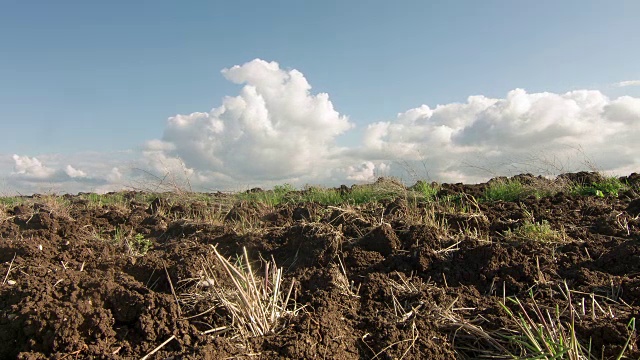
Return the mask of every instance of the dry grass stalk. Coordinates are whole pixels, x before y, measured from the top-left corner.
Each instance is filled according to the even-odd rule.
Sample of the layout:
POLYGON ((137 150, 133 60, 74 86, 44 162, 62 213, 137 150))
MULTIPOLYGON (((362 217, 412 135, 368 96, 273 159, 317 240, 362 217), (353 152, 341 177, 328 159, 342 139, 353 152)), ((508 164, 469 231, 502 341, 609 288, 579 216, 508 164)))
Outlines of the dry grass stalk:
POLYGON ((332 277, 332 281, 334 285, 340 290, 342 294, 346 296, 355 298, 359 298, 360 285, 356 286, 353 281, 350 282, 347 275, 346 270, 340 257, 337 256, 338 261, 338 265, 334 264, 331 264, 330 272, 332 277))
POLYGON ((39 198, 38 202, 46 206, 43 210, 48 212, 53 215, 64 218, 74 221, 74 220, 70 213, 71 205, 68 200, 54 194, 48 194, 39 198))
POLYGON ((388 350, 395 346, 399 346, 401 344, 409 342, 410 344, 400 357, 399 360, 403 359, 411 349, 415 346, 415 342, 419 339, 419 333, 415 324, 416 323, 412 323, 411 326, 412 334, 411 338, 398 341, 391 344, 385 347, 376 353, 374 355, 371 359, 372 360, 376 359, 388 350))
POLYGON ((141 360, 145 360, 149 358, 150 356, 154 354, 167 344, 174 339, 175 339, 175 335, 173 335, 168 339, 166 340, 161 344, 143 357, 142 356, 141 360))
POLYGON ((165 273, 172 292, 172 294, 176 302, 176 304, 178 308, 178 313, 180 317, 182 313, 182 311, 181 307, 172 282, 168 271, 166 265, 163 260, 163 262, 162 262, 165 273))
POLYGON ((245 247, 242 254, 234 265, 220 254, 215 247, 213 249, 216 261, 222 268, 226 277, 232 284, 231 289, 224 287, 222 279, 217 278, 211 270, 207 275, 215 285, 210 287, 216 300, 227 312, 231 320, 231 327, 235 328, 243 337, 260 336, 276 332, 282 324, 282 320, 288 316, 294 316, 302 309, 295 306, 293 310, 287 310, 287 306, 291 297, 293 288, 295 284, 295 279, 292 280, 287 292, 282 288, 283 280, 283 273, 282 268, 278 268, 273 260, 264 262, 265 274, 263 278, 255 276, 245 247))
POLYGON ((17 253, 14 253, 14 257, 12 259, 10 263, 6 274, 4 278, 2 283, 3 285, 7 283, 7 280, 11 271, 14 261, 16 257, 17 253))
POLYGON ((11 216, 6 212, 9 210, 9 206, 4 204, 0 203, 0 223, 13 219, 16 216, 11 216))

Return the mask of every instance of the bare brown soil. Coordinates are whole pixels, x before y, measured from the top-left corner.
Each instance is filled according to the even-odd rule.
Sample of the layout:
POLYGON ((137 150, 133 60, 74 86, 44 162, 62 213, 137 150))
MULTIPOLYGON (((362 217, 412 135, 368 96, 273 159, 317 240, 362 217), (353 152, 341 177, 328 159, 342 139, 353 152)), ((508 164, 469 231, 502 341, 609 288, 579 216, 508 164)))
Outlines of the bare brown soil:
MULTIPOLYGON (((517 354, 519 349, 506 338, 514 332, 514 321, 501 306, 518 309, 507 297, 517 297, 529 310, 533 306, 559 313, 567 324, 571 318, 566 289, 570 289, 577 337, 585 346, 590 344, 595 358, 614 358, 628 343, 625 357, 640 358, 638 337, 627 326, 632 318, 640 318, 640 197, 635 189, 611 198, 562 194, 539 199, 531 197, 519 202, 482 202, 464 212, 452 212, 429 203, 410 204, 402 198, 359 206, 327 206, 315 204, 287 204, 272 208, 244 203, 226 210, 217 222, 196 216, 213 209, 199 200, 171 206, 159 199, 151 204, 131 200, 127 206, 92 206, 78 197, 64 197, 70 206, 60 209, 37 197, 26 204, 0 210, 0 359, 141 358, 169 339, 150 359, 288 358, 293 359, 429 359, 476 358, 488 353, 500 354, 500 347, 517 354), (229 325, 228 317, 202 289, 203 263, 212 260, 212 245, 231 259, 246 250, 258 269, 260 257, 273 260, 284 269, 285 289, 296 278, 293 294, 297 306, 306 306, 295 316, 284 317, 277 333, 244 339, 233 332, 204 332, 229 325), (506 237, 504 231, 516 229, 531 217, 564 235, 557 243, 506 237), (152 243, 149 250, 136 252, 116 238, 140 234, 152 243)), ((440 195, 465 193, 479 197, 486 185, 443 185, 440 195)))

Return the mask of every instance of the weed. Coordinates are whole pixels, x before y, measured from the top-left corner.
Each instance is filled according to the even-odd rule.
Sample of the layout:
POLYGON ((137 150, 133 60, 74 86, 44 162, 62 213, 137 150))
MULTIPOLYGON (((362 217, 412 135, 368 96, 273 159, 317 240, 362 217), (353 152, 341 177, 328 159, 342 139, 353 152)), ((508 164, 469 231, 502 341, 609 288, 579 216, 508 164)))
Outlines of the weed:
POLYGON ((371 184, 354 186, 348 191, 343 193, 336 189, 329 189, 318 187, 309 187, 302 191, 298 191, 289 184, 275 186, 273 190, 249 192, 240 193, 236 195, 236 200, 262 204, 272 207, 285 203, 315 202, 324 205, 335 206, 345 204, 358 205, 376 202, 383 200, 391 199, 401 196, 405 196, 407 191, 403 186, 397 184, 392 181, 381 181, 371 184))
POLYGON ((353 298, 359 298, 360 285, 356 286, 353 281, 349 281, 346 271, 342 261, 339 256, 337 256, 338 264, 331 264, 329 270, 332 277, 332 282, 336 288, 340 290, 341 294, 353 298))
POLYGON ((114 231, 113 239, 112 239, 114 244, 119 245, 123 243, 125 238, 125 235, 123 231, 120 227, 116 227, 114 231))
MULTIPOLYGON (((499 303, 510 319, 511 325, 507 330, 511 333, 502 337, 519 350, 519 354, 510 354, 513 358, 526 359, 568 359, 572 360, 595 359, 591 351, 591 341, 587 347, 578 339, 575 329, 575 320, 580 317, 580 312, 574 306, 569 288, 565 282, 560 288, 566 300, 566 305, 556 304, 554 308, 542 308, 535 299, 531 289, 529 293, 531 303, 528 310, 518 298, 506 298, 515 306, 515 310, 511 310, 505 303, 499 303), (568 319, 564 312, 569 312, 568 319)), ((627 326, 629 336, 617 359, 622 359, 629 348, 631 340, 635 335, 635 318, 631 318, 627 326)))
POLYGON ((589 196, 605 197, 610 196, 617 197, 620 191, 623 191, 629 187, 621 181, 615 177, 609 177, 601 181, 593 183, 590 185, 584 185, 576 184, 572 190, 573 193, 578 195, 589 196))
POLYGON ((490 182, 486 189, 482 198, 485 201, 505 201, 510 202, 519 200, 524 198, 531 194, 529 190, 518 180, 497 180, 499 181, 490 182))
POLYGON ((19 205, 23 204, 26 200, 22 197, 18 196, 14 196, 12 197, 0 197, 0 206, 2 206, 8 208, 12 208, 19 205))
POLYGON ((505 201, 509 202, 518 201, 530 196, 541 198, 553 195, 567 188, 567 184, 561 179, 557 179, 554 181, 550 181, 535 179, 530 180, 526 185, 517 179, 505 179, 490 181, 481 199, 484 201, 505 201))
POLYGON ((133 238, 125 240, 128 250, 129 248, 129 253, 133 256, 144 256, 149 251, 152 246, 152 242, 148 239, 145 239, 144 235, 140 234, 136 234, 133 238))
MULTIPOLYGON (((127 234, 119 227, 116 227, 112 240, 112 244, 116 246, 124 246, 130 256, 137 257, 144 256, 151 249, 152 245, 151 240, 145 238, 143 234, 137 234, 131 237, 131 233, 127 234)), ((102 234, 100 230, 96 233, 94 233, 94 237, 98 240, 102 240, 102 234)))
POLYGON ((404 187, 401 191, 399 187, 393 186, 383 183, 375 183, 377 184, 354 186, 350 192, 346 193, 344 199, 346 203, 358 205, 392 199, 404 194, 404 187))
POLYGON ((290 192, 294 192, 295 190, 292 186, 288 184, 274 186, 274 190, 262 191, 250 191, 238 194, 236 196, 239 201, 257 202, 265 205, 273 207, 278 205, 284 202, 287 196, 290 192))
POLYGON ((570 321, 562 320, 560 309, 557 305, 552 314, 548 309, 542 310, 530 292, 532 301, 531 310, 527 310, 520 300, 516 298, 507 298, 516 305, 516 310, 512 311, 505 304, 499 303, 506 312, 515 328, 513 335, 506 336, 509 342, 519 347, 520 353, 519 358, 532 359, 590 359, 589 350, 577 340, 575 331, 574 314, 570 298, 568 301, 570 313, 570 321))
POLYGON ((429 184, 423 181, 418 181, 411 189, 418 193, 423 200, 427 201, 431 201, 436 199, 437 194, 440 189, 440 186, 436 184, 429 184))
POLYGON ((547 243, 562 242, 566 242, 567 237, 564 231, 557 231, 552 228, 548 221, 544 220, 537 222, 526 220, 522 225, 514 230, 506 230, 503 234, 506 239, 513 240, 530 240, 539 241, 547 243))
POLYGON ((37 211, 45 211, 51 214, 54 214, 59 217, 71 218, 70 212, 71 204, 69 199, 65 197, 54 195, 56 194, 49 194, 45 195, 37 196, 37 202, 45 206, 37 211))
POLYGON ((87 201, 87 206, 90 208, 101 208, 105 206, 115 206, 121 208, 127 208, 131 201, 125 197, 125 193, 119 192, 118 193, 100 194, 92 193, 82 194, 78 196, 79 198, 87 201))
POLYGON ((318 187, 308 187, 302 196, 302 202, 314 202, 323 205, 329 205, 334 206, 342 204, 345 201, 342 195, 337 189, 326 189, 318 187))
POLYGON ((23 199, 20 197, 0 197, 0 223, 10 219, 14 218, 14 216, 9 216, 8 210, 15 208, 14 207, 23 203, 23 199))

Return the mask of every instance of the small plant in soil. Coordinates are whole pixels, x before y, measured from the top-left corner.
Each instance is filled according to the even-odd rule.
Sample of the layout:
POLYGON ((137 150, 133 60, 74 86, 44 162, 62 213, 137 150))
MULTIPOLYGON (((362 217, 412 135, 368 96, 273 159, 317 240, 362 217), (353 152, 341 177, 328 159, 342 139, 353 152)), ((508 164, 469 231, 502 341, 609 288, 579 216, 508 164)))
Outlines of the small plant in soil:
POLYGON ((396 182, 390 179, 380 179, 378 182, 366 185, 360 185, 352 187, 351 191, 345 194, 345 202, 354 205, 358 205, 378 202, 384 200, 392 200, 400 196, 406 196, 406 189, 396 182))
POLYGON ((489 184, 486 189, 482 198, 485 201, 505 201, 509 202, 518 200, 528 196, 530 192, 522 183, 517 180, 499 180, 489 184))
POLYGON ((276 206, 284 202, 289 194, 290 193, 295 191, 295 188, 288 184, 274 186, 274 190, 262 191, 252 191, 241 193, 237 195, 238 200, 243 201, 260 203, 271 207, 276 206))
MULTIPOLYGON (((567 304, 557 304, 552 308, 547 308, 540 306, 533 295, 533 291, 529 291, 530 303, 528 307, 516 297, 506 298, 516 309, 510 309, 506 303, 499 303, 510 319, 510 323, 507 327, 508 334, 502 337, 517 349, 518 354, 512 353, 513 358, 524 359, 556 359, 585 360, 598 359, 595 355, 598 349, 591 349, 591 341, 584 341, 577 336, 575 322, 580 319, 580 312, 574 307, 570 290, 565 282, 563 292, 567 304)), ((635 318, 631 318, 627 326, 629 335, 625 344, 616 359, 622 359, 628 350, 631 340, 635 335, 635 318)))
POLYGON ((441 188, 435 184, 430 184, 423 181, 419 181, 414 185, 413 190, 421 196, 423 200, 430 201, 435 200, 438 192, 441 188))
POLYGON ((24 203, 25 202, 23 198, 21 197, 0 197, 0 206, 11 208, 24 203))
POLYGON ((302 202, 319 203, 317 204, 336 206, 342 204, 344 200, 340 192, 334 189, 326 189, 318 187, 307 187, 302 198, 302 202))
POLYGON ((565 184, 560 181, 549 183, 542 181, 535 182, 531 184, 526 185, 516 179, 503 179, 490 182, 485 190, 485 191, 481 200, 486 201, 504 201, 509 202, 522 200, 530 196, 535 196, 536 198, 540 198, 553 195, 556 193, 565 189, 565 184))
POLYGON ((144 237, 145 236, 141 234, 137 234, 132 238, 126 240, 127 247, 129 251, 132 256, 145 256, 152 246, 152 242, 144 237))
POLYGON ((114 229, 113 242, 114 244, 118 244, 118 245, 123 243, 125 237, 124 232, 120 227, 116 227, 115 231, 114 229))
POLYGON ((568 321, 561 318, 560 308, 557 307, 551 311, 547 309, 541 309, 531 294, 532 303, 531 309, 527 310, 524 304, 518 298, 507 298, 516 306, 516 310, 509 309, 505 304, 500 303, 508 315, 515 329, 513 334, 505 337, 521 351, 517 358, 528 359, 569 359, 573 360, 586 359, 591 359, 590 350, 576 338, 574 312, 570 301, 568 302, 570 307, 570 317, 568 321))
POLYGON ((610 196, 617 197, 620 191, 627 189, 627 185, 626 185, 616 177, 610 177, 600 181, 594 183, 590 185, 576 185, 573 190, 574 193, 585 196, 592 196, 603 197, 610 196))
POLYGON ((524 241, 529 240, 545 242, 551 243, 556 242, 566 242, 566 234, 562 231, 557 231, 552 228, 548 221, 544 220, 537 222, 533 222, 527 219, 522 225, 514 230, 506 230, 503 234, 506 239, 524 241))

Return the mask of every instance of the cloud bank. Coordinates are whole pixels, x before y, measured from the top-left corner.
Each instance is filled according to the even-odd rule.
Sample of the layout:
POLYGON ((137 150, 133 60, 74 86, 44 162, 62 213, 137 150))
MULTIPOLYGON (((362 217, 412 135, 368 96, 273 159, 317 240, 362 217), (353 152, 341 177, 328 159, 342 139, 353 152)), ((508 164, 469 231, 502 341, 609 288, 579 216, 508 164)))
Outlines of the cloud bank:
POLYGON ((529 93, 521 89, 515 89, 502 99, 494 99, 481 96, 470 96, 466 103, 441 104, 432 109, 425 105, 400 113, 394 121, 374 123, 368 126, 359 153, 359 157, 389 161, 419 161, 425 164, 435 178, 440 179, 467 181, 491 174, 504 174, 515 171, 552 172, 575 170, 586 162, 592 161, 604 170, 630 171, 640 164, 640 147, 635 139, 640 132, 640 98, 622 97, 612 100, 599 91, 589 90, 572 91, 563 94, 547 93, 529 93))
MULTIPOLYGON (((116 153, 109 154, 95 153, 82 153, 69 158, 63 158, 57 155, 44 155, 40 157, 33 157, 15 154, 8 156, 0 155, 0 174, 8 174, 5 178, 0 177, 0 196, 5 195, 21 194, 26 195, 34 193, 51 193, 104 192, 121 190, 129 183, 122 180, 124 176, 114 164, 126 164, 125 158, 116 153), (74 165, 69 164, 64 161, 73 161, 74 165)), ((131 177, 134 172, 130 170, 125 173, 131 177)))
MULTIPOLYGON (((269 186, 286 182, 299 186, 306 184, 332 185, 375 180, 376 176, 393 175, 411 181, 418 177, 439 181, 481 182, 492 176, 529 172, 547 174, 581 170, 593 162, 600 170, 626 174, 640 169, 640 98, 625 96, 613 99, 596 90, 578 90, 565 93, 529 93, 522 89, 511 90, 502 98, 490 98, 482 95, 470 96, 466 102, 443 104, 432 107, 424 105, 399 113, 396 118, 370 124, 363 129, 360 142, 346 147, 338 147, 336 140, 356 127, 346 115, 336 111, 327 93, 314 94, 305 76, 295 69, 282 69, 278 63, 256 59, 247 63, 222 70, 222 75, 229 81, 242 86, 237 95, 225 97, 218 106, 208 111, 173 116, 167 120, 162 137, 147 141, 133 157, 128 167, 113 160, 98 162, 83 158, 67 163, 54 157, 45 162, 25 155, 14 155, 8 183, 29 188, 41 183, 72 184, 75 191, 116 189, 136 179, 131 167, 145 169, 161 178, 168 174, 189 183, 196 190, 242 190, 251 186, 269 186)), ((637 81, 625 81, 620 86, 635 86, 637 81)), ((0 162, 0 168, 8 166, 6 158, 0 162)))

